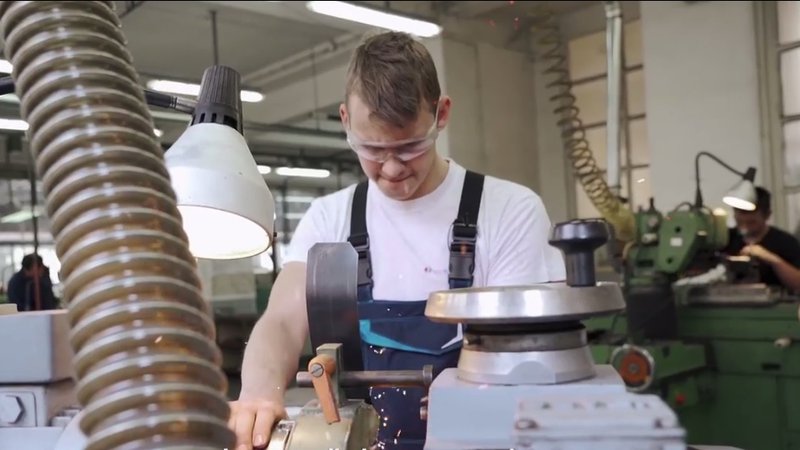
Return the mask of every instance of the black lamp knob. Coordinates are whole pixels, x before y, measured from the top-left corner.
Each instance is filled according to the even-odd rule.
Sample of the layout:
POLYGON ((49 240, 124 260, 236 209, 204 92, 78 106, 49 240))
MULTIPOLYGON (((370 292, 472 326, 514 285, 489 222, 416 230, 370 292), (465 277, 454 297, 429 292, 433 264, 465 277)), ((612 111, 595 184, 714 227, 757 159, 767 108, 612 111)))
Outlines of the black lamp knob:
POLYGON ((586 219, 584 220, 576 220, 557 224, 553 230, 549 243, 563 252, 565 259, 567 279, 567 285, 576 287, 594 286, 596 282, 594 260, 594 251, 606 243, 609 237, 608 223, 601 219, 586 219))

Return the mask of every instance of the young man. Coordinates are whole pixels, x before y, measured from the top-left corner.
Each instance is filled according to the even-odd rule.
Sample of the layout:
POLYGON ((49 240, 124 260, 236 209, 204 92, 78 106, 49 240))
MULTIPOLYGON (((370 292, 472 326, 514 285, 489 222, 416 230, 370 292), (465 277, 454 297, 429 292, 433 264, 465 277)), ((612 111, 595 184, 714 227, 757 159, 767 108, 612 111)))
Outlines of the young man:
POLYGON ((800 244, 796 238, 784 231, 769 225, 768 221, 771 215, 771 193, 762 187, 756 187, 757 197, 756 207, 755 211, 734 210, 734 217, 738 228, 731 231, 729 244, 724 253, 735 255, 741 254, 757 258, 761 263, 759 268, 762 282, 770 285, 781 286, 790 291, 800 292, 800 244))
POLYGON ((12 276, 7 285, 7 294, 9 302, 17 305, 18 311, 28 311, 58 309, 58 302, 53 291, 49 270, 43 263, 41 256, 37 254, 28 254, 23 257, 21 269, 12 276), (36 301, 37 291, 35 282, 38 278, 38 306, 36 301))
MULTIPOLYGON (((562 257, 547 241, 551 224, 541 199, 527 187, 467 171, 454 161, 441 157, 434 148, 437 136, 450 120, 451 99, 441 93, 435 65, 424 46, 403 33, 387 32, 366 40, 355 52, 348 71, 345 100, 339 111, 348 139, 369 181, 315 200, 295 231, 284 266, 273 287, 267 310, 255 326, 244 355, 240 400, 233 402, 230 425, 236 432, 242 449, 266 444, 273 422, 284 414, 283 397, 287 385, 294 379, 308 332, 304 291, 307 252, 317 242, 351 242, 371 269, 359 274, 359 305, 377 305, 381 307, 360 309, 365 370, 420 369, 426 364, 434 364, 436 372, 456 365, 461 336, 457 328, 433 323, 424 318, 424 304, 431 292, 456 287, 526 284, 563 280, 566 274, 562 257), (474 261, 474 272, 464 274, 450 268, 451 246, 474 239, 466 248, 466 268, 474 261)), ((373 406, 383 417, 379 438, 382 448, 422 449, 425 437, 425 423, 419 419, 420 393, 375 389, 371 396, 373 406)))

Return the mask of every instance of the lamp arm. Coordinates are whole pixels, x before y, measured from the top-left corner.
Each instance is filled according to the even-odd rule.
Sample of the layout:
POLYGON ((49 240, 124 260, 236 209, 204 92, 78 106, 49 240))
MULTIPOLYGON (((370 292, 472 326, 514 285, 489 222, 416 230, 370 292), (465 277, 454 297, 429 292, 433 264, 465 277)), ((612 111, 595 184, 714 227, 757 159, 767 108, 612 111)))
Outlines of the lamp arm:
MULTIPOLYGON (((155 106, 170 109, 189 114, 193 113, 196 105, 196 101, 145 89, 144 91, 147 104, 151 106, 155 106)), ((0 96, 11 94, 15 91, 14 79, 10 76, 0 78, 0 96)))
POLYGON ((703 200, 700 185, 700 167, 699 163, 702 156, 707 156, 728 170, 745 179, 748 175, 735 169, 716 156, 708 152, 702 151, 696 155, 695 162, 695 180, 696 184, 695 201, 695 207, 699 208, 703 206, 703 200))
POLYGON ((175 110, 189 114, 193 114, 196 105, 196 101, 191 100, 176 96, 166 94, 145 89, 144 91, 147 104, 151 106, 156 106, 175 110))

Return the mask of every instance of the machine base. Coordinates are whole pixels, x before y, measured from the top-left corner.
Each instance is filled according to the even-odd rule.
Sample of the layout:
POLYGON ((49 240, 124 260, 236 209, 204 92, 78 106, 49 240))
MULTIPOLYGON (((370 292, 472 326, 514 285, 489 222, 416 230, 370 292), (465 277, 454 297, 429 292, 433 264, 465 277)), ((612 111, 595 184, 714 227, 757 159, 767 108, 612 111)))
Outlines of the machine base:
POLYGON ((514 352, 496 352, 474 351, 467 349, 462 349, 458 365, 458 374, 460 379, 477 384, 501 384, 505 385, 520 384, 555 384, 571 382, 589 378, 595 375, 595 369, 590 350, 588 346, 574 348, 548 351, 514 352))
MULTIPOLYGON (((516 448, 515 429, 516 414, 523 399, 559 396, 574 398, 601 395, 606 395, 621 398, 627 396, 625 384, 615 370, 610 365, 597 365, 595 377, 571 383, 550 385, 477 385, 458 378, 458 369, 446 369, 432 383, 429 393, 427 435, 425 450, 451 450, 516 448)), ((607 418, 610 425, 614 418, 607 418)))

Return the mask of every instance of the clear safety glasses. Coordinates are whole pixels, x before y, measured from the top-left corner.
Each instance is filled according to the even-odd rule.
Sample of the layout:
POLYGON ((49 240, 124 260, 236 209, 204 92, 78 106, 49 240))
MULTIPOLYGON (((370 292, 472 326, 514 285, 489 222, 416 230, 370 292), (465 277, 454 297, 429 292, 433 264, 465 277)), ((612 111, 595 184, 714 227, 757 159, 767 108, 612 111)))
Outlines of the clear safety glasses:
POLYGON ((347 141, 351 148, 360 156, 370 161, 382 163, 389 159, 389 157, 393 156, 401 161, 406 162, 418 157, 430 150, 433 146, 438 137, 438 104, 433 123, 424 137, 419 138, 414 138, 392 142, 375 142, 363 141, 354 136, 351 132, 349 123, 348 122, 347 141))

